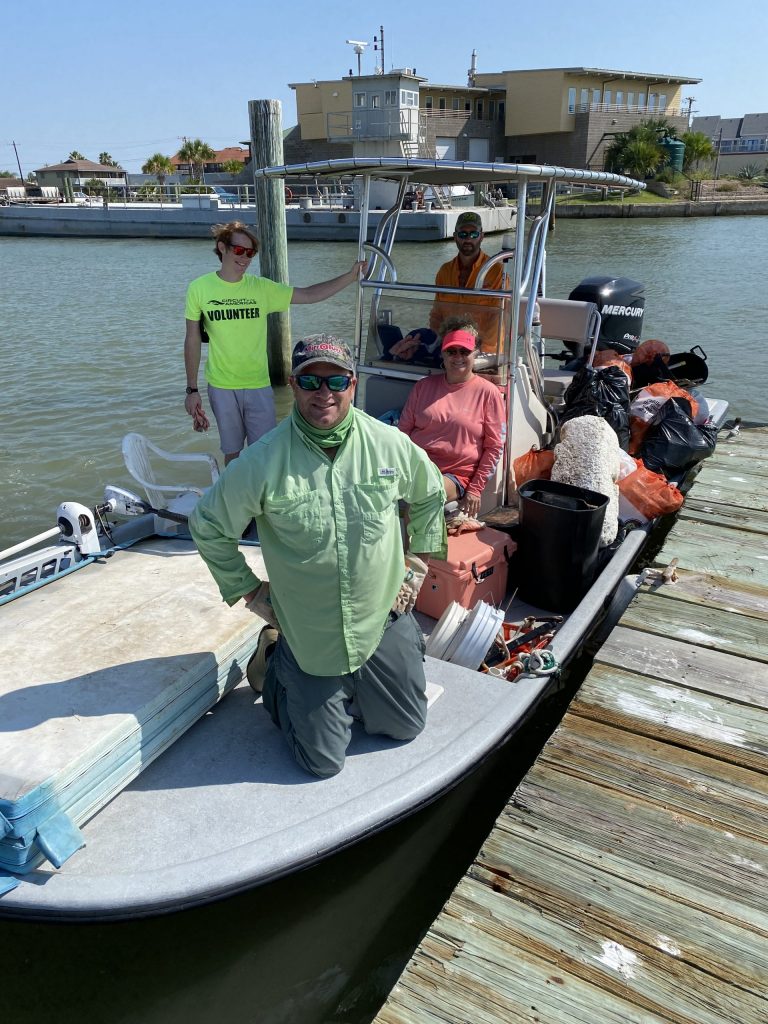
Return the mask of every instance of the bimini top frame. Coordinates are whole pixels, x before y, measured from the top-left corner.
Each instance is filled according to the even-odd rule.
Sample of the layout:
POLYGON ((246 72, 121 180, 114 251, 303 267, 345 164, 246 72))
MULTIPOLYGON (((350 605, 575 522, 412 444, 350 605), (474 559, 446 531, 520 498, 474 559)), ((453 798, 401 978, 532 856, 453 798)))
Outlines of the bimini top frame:
MULTIPOLYGON (((361 256, 367 248, 374 256, 374 265, 362 287, 384 287, 388 290, 434 291, 434 286, 398 284, 390 256, 407 183, 411 181, 427 185, 483 184, 513 182, 517 184, 516 254, 527 253, 527 258, 512 261, 513 274, 509 289, 500 297, 512 300, 510 332, 513 347, 520 334, 529 339, 534 303, 527 304, 525 325, 520 324, 520 300, 525 292, 534 295, 541 293, 540 283, 543 272, 545 239, 552 215, 557 184, 585 184, 624 191, 645 190, 645 183, 620 174, 544 164, 490 163, 385 157, 351 157, 253 169, 254 179, 278 179, 296 175, 323 176, 362 176, 363 182, 360 203, 359 251, 361 256), (399 182, 397 201, 380 220, 372 246, 368 243, 369 187, 372 178, 399 182), (541 183, 544 187, 540 205, 531 225, 526 246, 526 222, 527 188, 529 182, 541 183), (388 282, 374 280, 375 262, 380 259, 390 278, 388 282)), ((362 331, 362 288, 358 292, 358 312, 356 328, 356 341, 359 347, 362 331)), ((483 280, 477 280, 477 291, 483 290, 486 297, 495 293, 482 289, 483 280)), ((507 346, 506 359, 513 360, 511 346, 507 346)), ((442 286, 441 290, 450 293, 451 289, 442 286)))

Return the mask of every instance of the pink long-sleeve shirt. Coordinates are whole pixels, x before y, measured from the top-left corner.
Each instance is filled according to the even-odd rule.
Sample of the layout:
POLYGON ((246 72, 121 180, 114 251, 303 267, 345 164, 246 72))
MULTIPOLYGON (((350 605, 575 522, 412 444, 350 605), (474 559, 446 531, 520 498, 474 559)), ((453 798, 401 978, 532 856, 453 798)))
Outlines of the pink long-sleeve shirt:
POLYGON ((467 492, 480 495, 502 452, 506 428, 504 402, 499 388, 487 379, 474 375, 466 383, 448 384, 443 373, 423 377, 415 384, 401 413, 399 428, 424 450, 441 471, 455 476, 467 492))

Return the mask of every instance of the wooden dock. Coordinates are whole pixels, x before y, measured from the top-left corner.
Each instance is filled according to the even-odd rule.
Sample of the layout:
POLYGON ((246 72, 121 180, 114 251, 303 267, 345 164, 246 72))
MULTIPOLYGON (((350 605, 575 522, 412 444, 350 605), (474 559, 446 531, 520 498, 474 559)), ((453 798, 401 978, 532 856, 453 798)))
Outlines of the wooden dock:
POLYGON ((757 428, 722 442, 703 468, 656 562, 659 568, 678 558, 679 582, 644 585, 608 639, 562 723, 506 807, 480 853, 428 933, 376 1019, 376 1024, 489 1024, 523 1021, 547 1024, 764 1024, 768 1019, 768 539, 768 428, 757 428))

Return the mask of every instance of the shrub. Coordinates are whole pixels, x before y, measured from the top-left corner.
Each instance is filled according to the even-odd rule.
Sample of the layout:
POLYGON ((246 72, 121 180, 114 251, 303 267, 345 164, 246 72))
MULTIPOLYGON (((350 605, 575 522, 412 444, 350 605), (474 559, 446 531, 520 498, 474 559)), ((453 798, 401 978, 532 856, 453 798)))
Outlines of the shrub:
POLYGON ((761 176, 761 171, 758 165, 754 163, 748 164, 739 169, 738 174, 738 178, 741 180, 752 180, 761 176))
POLYGON ((738 190, 738 184, 733 181, 722 181, 715 185, 715 191, 722 193, 730 193, 738 190))

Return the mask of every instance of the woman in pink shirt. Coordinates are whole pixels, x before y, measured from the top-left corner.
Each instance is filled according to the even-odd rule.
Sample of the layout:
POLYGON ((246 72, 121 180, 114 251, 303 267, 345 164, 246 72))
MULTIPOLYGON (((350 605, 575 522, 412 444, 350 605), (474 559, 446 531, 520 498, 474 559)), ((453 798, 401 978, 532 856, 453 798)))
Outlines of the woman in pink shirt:
POLYGON ((494 383, 473 373, 479 339, 473 329, 467 326, 445 333, 441 347, 445 372, 424 377, 415 384, 401 413, 399 428, 427 453, 443 474, 447 501, 459 500, 459 509, 473 516, 478 515, 482 491, 502 452, 505 434, 505 410, 501 392, 494 383))

